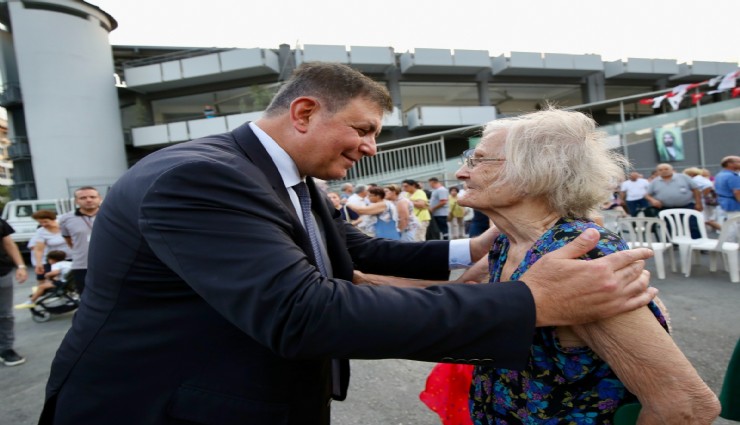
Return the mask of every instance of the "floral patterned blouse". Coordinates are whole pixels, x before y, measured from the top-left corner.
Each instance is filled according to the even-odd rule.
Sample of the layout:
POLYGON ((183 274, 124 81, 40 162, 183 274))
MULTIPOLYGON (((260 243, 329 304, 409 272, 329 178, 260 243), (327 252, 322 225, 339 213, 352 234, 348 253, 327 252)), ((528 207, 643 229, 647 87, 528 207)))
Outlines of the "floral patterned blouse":
MULTIPOLYGON (((628 391, 609 366, 588 347, 560 347, 555 327, 541 327, 536 330, 528 365, 525 370, 514 370, 475 366, 470 392, 470 411, 474 425, 502 425, 525 424, 551 425, 611 424, 616 409, 623 404, 636 401, 636 397, 628 391)), ((561 219, 531 247, 510 278, 515 281, 534 263, 545 254, 560 248, 575 238, 587 228, 596 228, 602 236, 597 247, 585 256, 587 260, 602 257, 613 252, 628 249, 625 243, 616 235, 587 220, 561 219)), ((501 235, 494 243, 489 254, 490 283, 500 282, 501 272, 508 256, 509 242, 505 235, 501 235)), ((668 330, 666 319, 653 302, 648 306, 664 328, 668 330)))

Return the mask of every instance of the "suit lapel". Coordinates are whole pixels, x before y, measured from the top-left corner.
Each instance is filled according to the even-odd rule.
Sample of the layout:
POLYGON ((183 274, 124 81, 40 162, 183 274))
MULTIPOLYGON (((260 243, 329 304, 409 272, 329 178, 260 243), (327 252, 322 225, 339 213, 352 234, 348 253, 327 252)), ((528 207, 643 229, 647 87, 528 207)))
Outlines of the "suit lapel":
MULTIPOLYGON (((314 266, 316 262, 308 236, 297 215, 281 176, 276 166, 262 144, 247 123, 246 123, 231 132, 238 146, 252 163, 256 165, 265 176, 267 180, 286 208, 295 219, 296 227, 300 229, 301 238, 298 242, 314 266)), ((332 270, 335 277, 351 281, 352 275, 352 262, 345 248, 344 235, 341 235, 333 219, 332 213, 329 209, 326 196, 316 188, 312 178, 307 178, 307 185, 311 196, 312 208, 321 223, 325 233, 327 253, 332 265, 332 270)))
MULTIPOLYGON (((262 172, 287 208, 293 212, 297 226, 301 231, 302 239, 299 244, 315 266, 316 262, 307 233, 301 225, 280 174, 271 158, 247 123, 232 131, 232 134, 238 146, 244 153, 262 172)), ((321 222, 325 234, 327 253, 330 259, 334 277, 351 281, 353 274, 353 263, 347 251, 344 236, 336 225, 328 199, 315 185, 312 178, 306 178, 307 184, 311 198, 312 209, 321 222)), ((332 387, 332 398, 336 400, 345 400, 349 383, 350 373, 349 361, 345 359, 332 360, 332 375, 338 376, 339 382, 339 388, 332 387)))
MULTIPOLYGON (((294 208, 279 172, 273 161, 257 137, 246 122, 231 132, 238 146, 244 153, 262 172, 270 183, 274 191, 289 210, 295 212, 294 208)), ((294 212, 294 215, 297 221, 298 219, 294 212)))

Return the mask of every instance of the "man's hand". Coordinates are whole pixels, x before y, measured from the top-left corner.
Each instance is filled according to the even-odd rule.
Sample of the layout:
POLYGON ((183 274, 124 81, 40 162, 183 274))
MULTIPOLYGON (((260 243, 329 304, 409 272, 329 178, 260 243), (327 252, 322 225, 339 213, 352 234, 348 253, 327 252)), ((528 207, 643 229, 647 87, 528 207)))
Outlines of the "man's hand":
POLYGON ((483 257, 478 261, 466 270, 455 282, 460 283, 487 283, 489 279, 489 266, 487 257, 483 257))
POLYGON ((586 261, 578 259, 596 246, 600 234, 594 229, 587 229, 575 240, 558 250, 545 255, 530 268, 520 279, 529 287, 533 295, 536 307, 536 326, 571 325, 585 323, 609 317, 644 306, 657 295, 657 288, 648 288, 650 272, 644 271, 644 260, 652 256, 653 252, 648 249, 635 249, 618 252, 596 260, 586 261))
POLYGON ((472 262, 476 262, 488 254, 495 238, 499 236, 500 232, 495 226, 491 225, 484 233, 474 238, 470 239, 470 253, 472 262))
POLYGON ((16 269, 15 276, 16 281, 20 284, 24 283, 27 279, 28 277, 27 270, 25 267, 21 268, 20 267, 16 269))

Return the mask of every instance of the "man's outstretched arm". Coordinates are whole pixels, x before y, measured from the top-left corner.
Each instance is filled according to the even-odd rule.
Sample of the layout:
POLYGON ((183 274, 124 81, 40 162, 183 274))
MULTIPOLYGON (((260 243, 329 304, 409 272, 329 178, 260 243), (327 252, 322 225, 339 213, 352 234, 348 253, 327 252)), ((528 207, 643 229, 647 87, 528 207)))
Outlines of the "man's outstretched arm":
MULTIPOLYGON (((649 273, 644 270, 644 260, 652 256, 653 252, 648 249, 637 249, 617 252, 596 260, 584 261, 578 258, 595 248, 600 234, 594 229, 588 229, 576 239, 557 251, 546 254, 521 277, 532 293, 536 308, 536 326, 553 326, 582 324, 614 316, 647 305, 657 294, 657 288, 649 288, 649 273)), ((426 281, 356 273, 355 282, 404 287, 423 287, 452 282, 426 281)), ((486 270, 483 260, 462 276, 457 282, 480 281, 486 270)), ((471 256, 476 257, 472 253, 475 241, 471 239, 471 256)))

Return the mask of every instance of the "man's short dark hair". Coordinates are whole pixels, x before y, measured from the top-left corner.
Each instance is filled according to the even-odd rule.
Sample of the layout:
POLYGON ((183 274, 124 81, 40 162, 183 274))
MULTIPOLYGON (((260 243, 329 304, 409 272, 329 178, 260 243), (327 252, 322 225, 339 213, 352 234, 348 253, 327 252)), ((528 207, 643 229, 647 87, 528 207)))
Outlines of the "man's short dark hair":
POLYGON ((93 190, 97 192, 99 195, 99 193, 98 189, 92 186, 82 186, 84 187, 80 187, 74 190, 73 194, 76 199, 76 197, 78 192, 85 190, 93 190))
POLYGON ((427 180, 430 182, 439 182, 439 179, 435 177, 432 177, 427 180))
POLYGON ((730 165, 729 164, 737 160, 737 157, 731 156, 726 156, 728 157, 724 157, 721 161, 720 164, 722 168, 726 168, 730 165))
POLYGON ((393 108, 392 100, 386 87, 364 75, 360 72, 346 65, 336 63, 306 62, 295 69, 291 77, 279 90, 265 111, 267 117, 287 110, 295 99, 302 96, 310 96, 318 98, 326 107, 331 114, 343 108, 351 101, 357 98, 364 98, 374 103, 384 111, 391 112, 393 108))
POLYGON ((415 180, 411 179, 407 179, 402 181, 403 184, 406 184, 410 186, 416 187, 417 182, 415 180))

